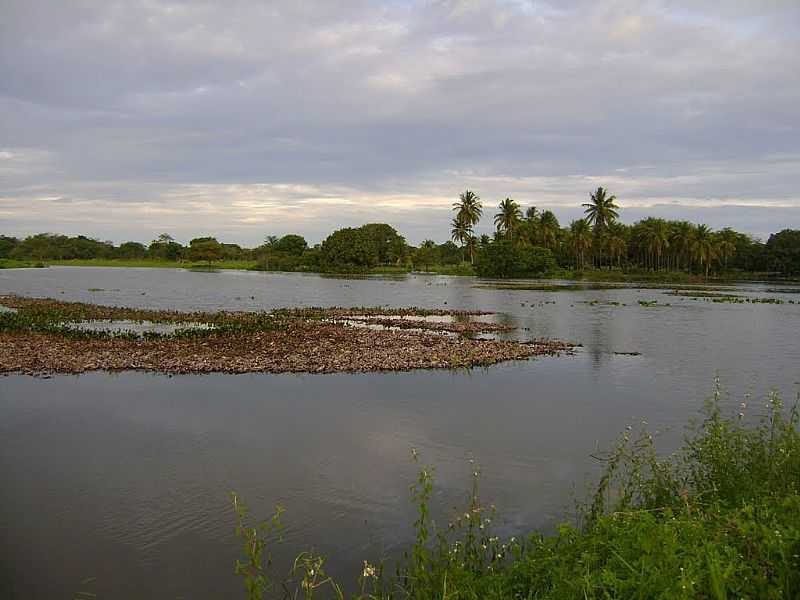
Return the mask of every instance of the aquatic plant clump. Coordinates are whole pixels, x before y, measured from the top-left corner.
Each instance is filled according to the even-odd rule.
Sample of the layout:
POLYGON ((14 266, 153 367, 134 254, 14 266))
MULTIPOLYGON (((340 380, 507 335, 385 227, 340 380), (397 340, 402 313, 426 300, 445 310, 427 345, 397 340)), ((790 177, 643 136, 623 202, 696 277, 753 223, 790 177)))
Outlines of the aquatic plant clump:
POLYGON ((202 373, 293 372, 320 373, 478 367, 535 356, 571 354, 575 344, 546 339, 523 342, 474 338, 471 334, 507 330, 505 325, 480 321, 476 313, 415 309, 338 308, 282 309, 266 312, 187 313, 111 307, 16 297, 0 297, 1 304, 17 311, 0 314, 0 371, 34 374, 75 373, 96 370, 143 370, 168 373, 202 373))

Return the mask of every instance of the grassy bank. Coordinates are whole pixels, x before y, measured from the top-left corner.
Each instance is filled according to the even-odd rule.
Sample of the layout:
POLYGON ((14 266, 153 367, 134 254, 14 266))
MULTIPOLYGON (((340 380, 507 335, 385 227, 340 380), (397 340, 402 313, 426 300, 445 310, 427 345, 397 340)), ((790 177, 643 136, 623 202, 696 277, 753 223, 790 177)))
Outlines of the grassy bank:
MULTIPOLYGON (((352 597, 362 599, 535 599, 698 598, 720 600, 731 598, 800 598, 800 439, 797 409, 787 411, 774 394, 751 415, 744 404, 738 416, 722 416, 718 392, 706 405, 705 420, 689 429, 683 449, 664 459, 656 452, 652 436, 644 430, 635 435, 628 427, 614 450, 599 458, 607 465, 595 493, 581 510, 578 522, 561 526, 553 536, 533 534, 522 539, 501 539, 492 533, 493 509, 479 498, 476 471, 470 504, 457 512, 446 526, 434 524, 429 510, 434 484, 430 469, 422 469, 411 493, 417 507, 416 540, 395 573, 384 566, 365 561, 352 597)), ((243 578, 247 597, 344 598, 340 585, 325 570, 325 558, 304 552, 290 568, 288 578, 273 579, 264 561, 271 544, 277 541, 283 509, 278 510, 272 520, 258 526, 250 524, 240 500, 234 495, 238 536, 242 539, 244 555, 235 570, 243 578)))
POLYGON ((0 269, 28 268, 41 268, 45 267, 44 263, 36 261, 19 260, 11 259, 0 259, 0 269))
MULTIPOLYGON (((71 260, 52 260, 48 261, 48 265, 57 266, 78 266, 101 267, 138 268, 175 268, 190 269, 194 267, 207 267, 208 263, 199 263, 171 261, 166 261, 151 259, 73 259, 71 260)), ((256 264, 255 261, 216 261, 211 264, 214 269, 250 269, 256 264)))

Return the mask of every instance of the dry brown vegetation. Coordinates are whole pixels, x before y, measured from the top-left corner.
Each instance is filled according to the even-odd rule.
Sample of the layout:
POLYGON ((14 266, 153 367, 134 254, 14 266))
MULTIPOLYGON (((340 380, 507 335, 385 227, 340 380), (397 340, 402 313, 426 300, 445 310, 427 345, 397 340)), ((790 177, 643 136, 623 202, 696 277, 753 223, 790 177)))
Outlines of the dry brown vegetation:
POLYGON ((19 318, 23 326, 0 328, 0 371, 32 374, 75 373, 96 370, 143 370, 170 373, 195 373, 300 372, 315 373, 389 371, 436 368, 467 368, 534 356, 571 353, 574 345, 556 340, 536 340, 529 342, 472 339, 465 335, 483 331, 509 330, 508 326, 482 322, 468 316, 479 314, 452 311, 412 309, 317 309, 280 310, 266 313, 185 313, 110 307, 17 297, 0 297, 0 304, 18 309, 18 315, 6 319, 19 318), (181 335, 152 336, 69 334, 57 329, 44 329, 24 324, 46 322, 57 325, 66 321, 99 319, 207 323, 217 328, 181 335), (406 329, 398 329, 398 316, 427 316, 432 314, 455 316, 452 323, 429 322, 413 319, 400 321, 406 329), (372 324, 385 324, 392 328, 376 329, 354 326, 342 321, 367 320, 372 324))

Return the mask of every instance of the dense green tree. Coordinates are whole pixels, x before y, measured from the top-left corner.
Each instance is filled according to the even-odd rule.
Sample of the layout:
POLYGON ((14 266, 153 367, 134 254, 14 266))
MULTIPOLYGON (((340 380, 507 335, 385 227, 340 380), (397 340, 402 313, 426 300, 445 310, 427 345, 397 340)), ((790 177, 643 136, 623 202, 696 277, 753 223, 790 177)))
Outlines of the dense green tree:
POLYGON ((526 247, 505 239, 501 239, 485 245, 481 245, 476 257, 475 268, 479 276, 497 278, 524 277, 540 276, 553 271, 556 267, 556 262, 551 252, 547 249, 540 247, 526 247))
POLYGON ((189 246, 189 258, 193 261, 200 261, 209 263, 221 260, 224 254, 224 250, 221 244, 214 237, 202 237, 191 240, 189 246))
POLYGON ((416 267, 421 267, 426 270, 432 265, 439 262, 439 254, 437 244, 432 240, 429 239, 422 242, 419 248, 415 250, 413 260, 416 267))
POLYGON ((172 236, 166 233, 162 233, 154 240, 150 244, 148 248, 148 257, 159 260, 174 261, 181 259, 185 250, 183 246, 175 241, 172 236))
POLYGON ((374 267, 377 263, 377 249, 373 240, 360 228, 344 228, 334 232, 323 241, 320 250, 320 263, 322 268, 327 271, 359 271, 374 267))
POLYGON ((276 252, 282 252, 294 256, 300 256, 307 250, 308 246, 307 242, 304 237, 296 234, 287 234, 280 238, 271 240, 269 244, 269 249, 276 252))
POLYGON ((766 245, 767 260, 770 268, 785 274, 794 275, 800 274, 800 230, 785 229, 770 236, 766 245))
POLYGON ((381 223, 372 223, 364 225, 360 228, 366 236, 370 239, 376 250, 376 260, 378 264, 399 264, 405 257, 407 253, 407 245, 405 240, 394 228, 387 224, 381 223))
POLYGON ((9 258, 14 250, 19 244, 19 240, 13 237, 2 235, 0 238, 0 258, 9 258))
POLYGON ((120 245, 116 253, 119 258, 128 259, 141 259, 145 257, 147 252, 147 249, 142 243, 129 241, 120 245))
POLYGON ((438 247, 439 259, 442 265, 456 265, 463 261, 462 251, 451 241, 447 241, 438 247))

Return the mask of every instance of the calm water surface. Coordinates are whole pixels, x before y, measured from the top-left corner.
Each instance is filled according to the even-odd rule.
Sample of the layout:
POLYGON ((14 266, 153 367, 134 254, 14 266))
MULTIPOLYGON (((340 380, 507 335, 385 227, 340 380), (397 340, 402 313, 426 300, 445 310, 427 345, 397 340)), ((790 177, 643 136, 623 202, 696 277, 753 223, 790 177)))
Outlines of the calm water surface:
MULTIPOLYGON (((330 556, 331 571, 352 581, 362 560, 395 556, 409 539, 414 516, 407 489, 417 470, 409 457, 414 447, 436 471, 438 516, 441 522, 465 499, 470 481, 470 457, 480 463, 482 495, 498 506, 501 535, 548 527, 569 516, 574 497, 582 498, 597 467, 588 454, 608 447, 625 425, 647 420, 667 451, 677 444, 686 419, 697 415, 717 373, 731 394, 725 401, 734 407, 749 393, 753 411, 771 388, 792 399, 800 387, 800 305, 718 304, 667 295, 666 290, 628 289, 545 292, 478 288, 474 279, 420 276, 398 279, 336 279, 307 275, 236 272, 200 273, 179 270, 64 268, 0 271, 0 292, 148 308, 253 310, 285 306, 412 306, 489 310, 519 327, 517 338, 556 337, 584 344, 577 356, 517 362, 466 372, 422 371, 398 374, 165 376, 139 373, 97 373, 41 379, 18 376, 0 377, 0 598, 69 598, 84 588, 103 598, 232 598, 240 593, 231 569, 238 552, 228 494, 235 489, 258 516, 268 516, 276 502, 285 505, 286 541, 276 553, 278 573, 287 570, 291 555, 311 547, 330 556), (655 300, 671 306, 641 307, 638 300, 655 300), (628 305, 587 304, 594 300, 628 305)), ((737 285, 737 295, 800 300, 798 293, 767 291, 777 286, 737 285)))

